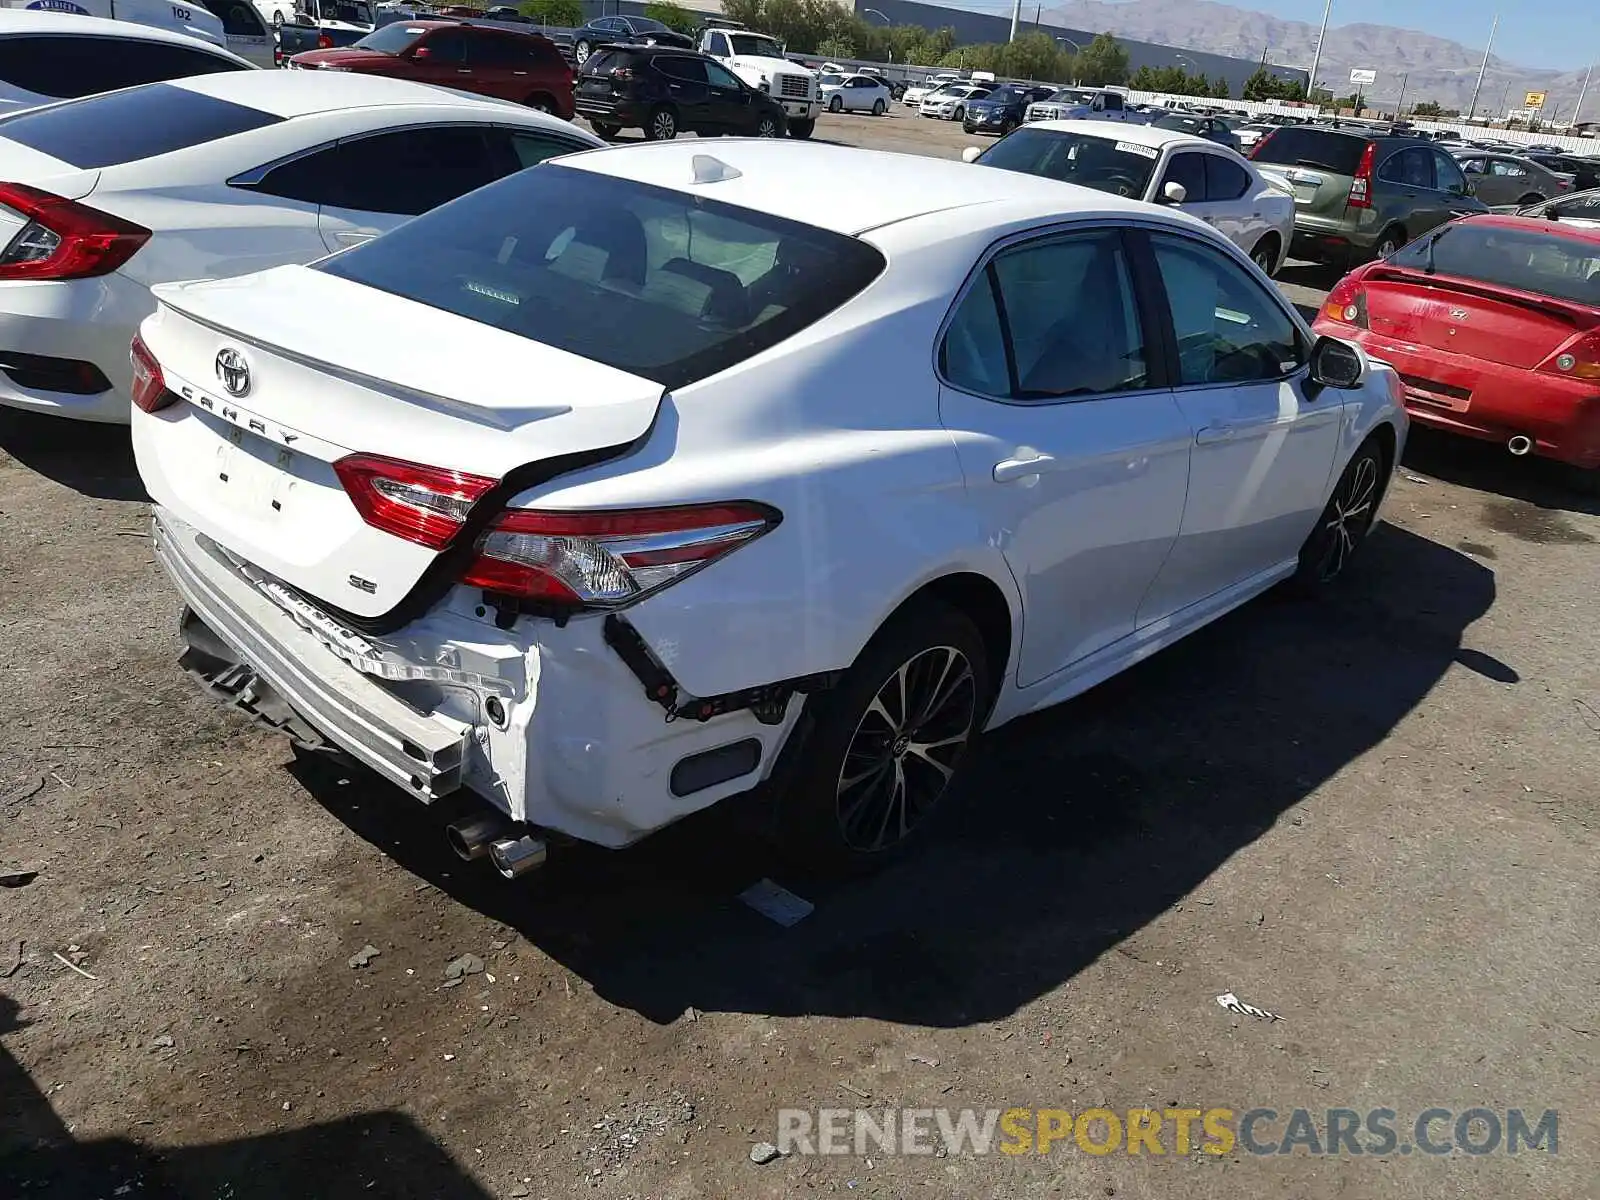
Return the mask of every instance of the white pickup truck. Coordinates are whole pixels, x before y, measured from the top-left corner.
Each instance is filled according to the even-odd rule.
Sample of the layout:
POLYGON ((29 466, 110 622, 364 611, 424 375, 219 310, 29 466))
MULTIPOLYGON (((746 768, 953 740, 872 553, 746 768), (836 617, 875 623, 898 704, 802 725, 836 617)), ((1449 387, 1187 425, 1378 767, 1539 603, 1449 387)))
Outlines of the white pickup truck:
POLYGON ((818 80, 814 73, 787 60, 782 43, 772 36, 740 29, 710 28, 703 32, 699 48, 704 53, 720 61, 749 85, 769 94, 784 106, 789 136, 801 139, 810 138, 822 106, 818 80))
POLYGON ((1130 110, 1126 105, 1126 97, 1120 92, 1111 89, 1068 87, 1060 90, 1047 99, 1030 104, 1025 112, 1024 122, 1061 119, 1117 121, 1136 124, 1147 124, 1150 118, 1147 114, 1130 110))

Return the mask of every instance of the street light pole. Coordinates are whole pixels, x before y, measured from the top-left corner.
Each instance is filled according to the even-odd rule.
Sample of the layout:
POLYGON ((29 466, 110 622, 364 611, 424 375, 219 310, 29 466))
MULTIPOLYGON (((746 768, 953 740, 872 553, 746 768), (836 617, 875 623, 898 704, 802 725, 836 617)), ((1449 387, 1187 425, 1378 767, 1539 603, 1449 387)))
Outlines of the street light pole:
POLYGON ((1472 120, 1475 114, 1475 109, 1485 74, 1498 24, 1498 14, 1495 14, 1485 52, 1469 106, 1468 122, 1472 120))
POLYGON ((1593 68, 1592 63, 1586 71, 1585 77, 1580 89, 1574 110, 1571 125, 1575 127, 1581 119, 1581 109, 1589 84, 1593 68))
POLYGON ((1400 97, 1396 107, 1396 115, 1397 119, 1403 117, 1404 113, 1403 102, 1408 80, 1409 73, 1407 72, 1402 74, 1402 81, 1400 89, 1400 97))
POLYGON ((1017 38, 1020 19, 1021 6, 1022 0, 1014 0, 1014 4, 1011 22, 1010 34, 1008 40, 1010 42, 1014 42, 1017 38))
POLYGON ((1319 33, 1310 72, 1307 90, 1307 99, 1311 99, 1311 93, 1315 90, 1323 45, 1325 40, 1331 11, 1332 0, 1325 0, 1325 4, 1319 33))
POLYGON ((1061 36, 1057 36, 1053 39, 1058 43, 1065 43, 1073 47, 1074 52, 1073 71, 1074 76, 1073 81, 1075 87, 1078 83, 1078 73, 1077 68, 1078 62, 1077 55, 1081 55, 1083 51, 1082 46, 1073 39, 1061 36))

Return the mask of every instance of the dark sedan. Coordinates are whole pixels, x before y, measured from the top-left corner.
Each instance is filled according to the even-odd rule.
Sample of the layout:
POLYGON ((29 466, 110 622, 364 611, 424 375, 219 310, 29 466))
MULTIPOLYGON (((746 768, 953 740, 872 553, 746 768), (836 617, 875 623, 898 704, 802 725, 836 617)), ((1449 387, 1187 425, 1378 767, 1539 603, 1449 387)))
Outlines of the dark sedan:
POLYGON ((1152 126, 1186 133, 1207 139, 1236 151, 1241 151, 1241 139, 1225 120, 1204 114, 1187 112, 1168 112, 1149 122, 1152 126))
POLYGON ((965 105, 963 128, 966 133, 989 133, 1004 135, 1022 124, 1028 105, 1049 98, 1057 89, 1047 86, 1002 85, 983 98, 970 100, 965 105))
POLYGON ((693 38, 678 32, 658 21, 636 16, 604 16, 592 20, 572 33, 573 56, 577 65, 583 65, 597 47, 607 44, 643 44, 694 50, 698 44, 693 38))

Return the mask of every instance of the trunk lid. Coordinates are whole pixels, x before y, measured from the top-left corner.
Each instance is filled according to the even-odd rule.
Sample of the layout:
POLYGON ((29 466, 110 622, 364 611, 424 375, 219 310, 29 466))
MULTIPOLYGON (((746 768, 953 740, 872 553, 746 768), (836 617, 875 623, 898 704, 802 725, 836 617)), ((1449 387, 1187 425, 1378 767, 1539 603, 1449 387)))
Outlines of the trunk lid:
POLYGON ((1457 278, 1382 267, 1372 271, 1364 280, 1370 326, 1376 334, 1518 368, 1535 368, 1577 333, 1597 327, 1596 310, 1552 297, 1521 293, 1457 278))
POLYGON ((27 184, 69 200, 79 200, 91 193, 99 181, 101 171, 97 169, 83 169, 0 135, 0 182, 27 184))
POLYGON ((477 322, 304 267, 285 267, 238 279, 157 286, 161 307, 141 331, 171 390, 185 401, 148 416, 135 412, 133 447, 150 496, 233 554, 312 596, 361 617, 380 617, 405 598, 439 554, 365 523, 332 466, 351 453, 368 454, 500 480, 522 467, 560 456, 625 446, 649 430, 664 392, 659 384, 477 322), (240 392, 239 360, 250 376, 240 392), (233 392, 221 381, 231 372, 233 392))

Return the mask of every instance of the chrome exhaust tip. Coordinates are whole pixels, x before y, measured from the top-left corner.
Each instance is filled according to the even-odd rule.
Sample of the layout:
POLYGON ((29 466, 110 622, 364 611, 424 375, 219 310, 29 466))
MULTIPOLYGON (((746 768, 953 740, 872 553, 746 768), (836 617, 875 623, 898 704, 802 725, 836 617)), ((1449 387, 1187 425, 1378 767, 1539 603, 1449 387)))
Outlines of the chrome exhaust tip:
POLYGON ((505 837, 510 827, 509 821, 495 813, 480 813, 449 824, 446 828, 446 837, 453 851, 464 861, 473 861, 490 854, 492 845, 505 837))
POLYGON ((547 857, 547 846, 543 840, 527 835, 516 838, 505 838, 495 841, 490 848, 490 857, 493 864, 502 876, 509 880, 516 879, 544 865, 547 857))
POLYGON ((1507 441, 1507 449, 1514 456, 1523 456, 1529 453, 1533 447, 1533 440, 1526 435, 1514 435, 1507 441))

